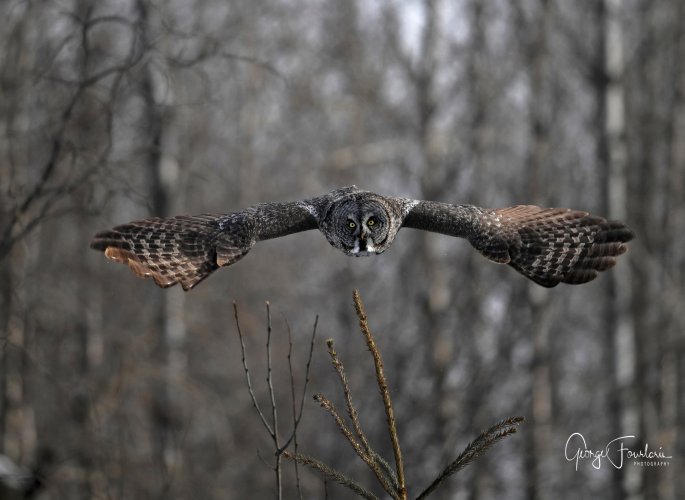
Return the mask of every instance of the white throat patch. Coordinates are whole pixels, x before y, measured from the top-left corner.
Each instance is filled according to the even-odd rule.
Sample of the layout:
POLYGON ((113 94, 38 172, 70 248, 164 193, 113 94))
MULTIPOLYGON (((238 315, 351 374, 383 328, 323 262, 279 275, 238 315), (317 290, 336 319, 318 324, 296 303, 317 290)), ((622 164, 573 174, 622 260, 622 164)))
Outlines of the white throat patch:
POLYGON ((376 253, 376 249, 371 239, 372 238, 367 238, 367 243, 366 250, 362 251, 360 249, 359 240, 355 240, 354 246, 351 252, 355 257, 364 256, 368 256, 372 255, 376 253))

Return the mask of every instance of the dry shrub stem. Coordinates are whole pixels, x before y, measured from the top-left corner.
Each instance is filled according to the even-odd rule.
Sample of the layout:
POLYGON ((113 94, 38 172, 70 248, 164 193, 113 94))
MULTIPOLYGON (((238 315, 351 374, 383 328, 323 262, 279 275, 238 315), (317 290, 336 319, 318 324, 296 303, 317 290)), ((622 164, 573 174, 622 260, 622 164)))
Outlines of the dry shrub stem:
POLYGON ((322 473, 326 479, 334 481, 352 490, 360 497, 370 500, 379 500, 379 498, 367 490, 338 471, 315 459, 301 454, 292 454, 288 451, 284 451, 283 456, 299 463, 310 467, 322 473))
POLYGON ((524 421, 523 417, 518 416, 506 419, 496 424, 482 433, 464 449, 464 451, 441 472, 437 477, 416 499, 421 500, 428 497, 443 481, 469 464, 478 457, 484 453, 495 443, 517 432, 517 426, 524 421))
POLYGON ((353 291, 353 298, 356 312, 359 320, 360 328, 366 340, 367 345, 373 357, 375 367, 377 383, 382 396, 385 410, 388 429, 392 445, 395 460, 397 479, 397 492, 400 499, 406 499, 407 495, 402 457, 391 398, 383 369, 383 365, 381 356, 368 325, 366 313, 358 290, 353 291))
POLYGON ((358 413, 352 402, 351 392, 344 368, 334 348, 334 342, 330 338, 327 342, 328 351, 333 365, 339 377, 343 390, 348 414, 352 422, 353 428, 365 452, 375 464, 374 467, 380 466, 387 477, 391 481, 392 485, 395 490, 399 489, 396 473, 385 460, 372 449, 361 427, 358 413))
MULTIPOLYGON (((305 371, 305 379, 298 411, 295 395, 295 385, 292 367, 292 339, 289 325, 287 325, 289 342, 288 361, 291 388, 293 427, 290 435, 282 445, 278 425, 278 412, 272 375, 272 359, 271 350, 272 326, 270 304, 266 301, 267 331, 266 352, 267 366, 266 383, 268 388, 271 418, 270 422, 257 400, 252 384, 247 359, 246 348, 243 334, 240 325, 237 305, 234 301, 234 316, 241 347, 242 363, 245 375, 246 384, 254 407, 258 414, 263 425, 273 442, 275 459, 273 467, 276 479, 277 498, 282 498, 282 476, 281 459, 286 448, 293 442, 297 451, 297 429, 301 421, 304 405, 304 401, 310 378, 310 370, 318 323, 318 316, 316 317, 311 337, 308 358, 305 371)), ((295 467, 296 487, 301 498, 299 475, 296 462, 295 467)))
POLYGON ((333 404, 324 395, 318 394, 313 398, 333 416, 336 424, 357 454, 367 465, 374 473, 385 491, 392 495, 395 498, 396 487, 393 485, 376 459, 378 455, 371 450, 367 453, 359 443, 358 443, 333 404))
MULTIPOLYGON (((313 397, 333 418, 337 427, 359 457, 373 472, 383 490, 395 500, 406 500, 408 496, 404 468, 394 412, 380 352, 369 327, 367 317, 359 292, 355 290, 353 294, 354 305, 359 321, 360 328, 373 359, 377 384, 382 398, 386 416, 386 423, 394 455, 394 470, 372 447, 362 428, 358 412, 354 405, 350 387, 343 363, 335 350, 333 339, 327 341, 328 353, 343 390, 347 414, 351 423, 351 428, 333 403, 324 394, 318 394, 313 397)), ((296 431, 300 421, 305 393, 309 379, 309 372, 318 318, 315 322, 307 365, 305 386, 300 403, 299 415, 296 411, 295 393, 291 359, 292 341, 288 327, 290 347, 288 354, 291 386, 292 409, 294 424, 293 433, 283 446, 279 444, 275 397, 271 374, 271 319, 269 305, 267 302, 267 382, 271 403, 271 424, 259 405, 253 391, 247 366, 243 336, 238 323, 237 309, 234 304, 236 322, 240 339, 247 387, 263 425, 272 438, 276 450, 277 460, 275 468, 280 499, 280 456, 292 461, 296 464, 305 465, 320 472, 326 481, 334 481, 350 489, 358 496, 368 499, 378 499, 375 495, 339 471, 314 458, 298 453, 296 431), (287 449, 294 440, 294 452, 287 449)), ((447 465, 431 484, 416 499, 421 500, 427 498, 450 477, 487 451, 491 446, 516 432, 518 427, 523 421, 523 417, 511 417, 497 423, 482 433, 466 447, 458 457, 447 465)), ((296 468, 297 488, 301 498, 298 472, 296 468)))

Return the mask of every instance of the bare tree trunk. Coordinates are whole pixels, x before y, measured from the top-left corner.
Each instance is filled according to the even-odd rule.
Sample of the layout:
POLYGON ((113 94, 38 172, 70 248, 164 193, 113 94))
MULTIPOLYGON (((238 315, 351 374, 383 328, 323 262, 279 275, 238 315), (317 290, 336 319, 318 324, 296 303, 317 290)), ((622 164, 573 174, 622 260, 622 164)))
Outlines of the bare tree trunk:
MULTIPOLYGON (((548 41, 553 5, 549 0, 539 0, 533 7, 534 13, 529 21, 521 3, 515 5, 519 33, 523 46, 524 59, 528 70, 530 85, 529 117, 529 142, 526 166, 527 200, 542 206, 548 206, 551 193, 546 189, 545 172, 549 165, 550 132, 552 125, 548 117, 553 115, 550 88, 554 81, 549 71, 549 45, 548 41)), ((554 472, 545 470, 545 465, 549 466, 550 444, 552 440, 552 386, 549 337, 553 310, 547 291, 532 283, 527 283, 527 303, 520 306, 529 308, 532 322, 531 329, 533 349, 530 392, 530 407, 527 414, 528 426, 525 461, 527 499, 546 498, 550 493, 550 482, 554 476, 554 472)))
MULTIPOLYGON (((444 320, 450 297, 449 280, 429 235, 422 235, 418 243, 420 247, 417 252, 427 276, 427 285, 421 301, 421 322, 425 327, 425 365, 429 373, 437 406, 433 416, 430 442, 440 445, 441 453, 440 462, 448 462, 447 455, 451 454, 450 438, 455 437, 449 431, 456 423, 445 401, 449 401, 446 379, 455 355, 455 341, 444 320)), ((417 107, 416 114, 418 120, 416 133, 422 160, 420 178, 421 196, 427 199, 442 199, 448 186, 443 178, 445 172, 432 155, 430 149, 436 108, 434 83, 435 73, 435 44, 439 34, 438 24, 440 3, 436 0, 423 0, 424 22, 420 40, 420 54, 412 80, 415 99, 417 107)), ((437 498, 447 498, 448 491, 436 492, 437 498)))
MULTIPOLYGON (((624 82, 625 65, 623 53, 622 0, 603 0, 597 4, 596 12, 600 46, 597 51, 600 56, 593 74, 597 98, 598 156, 598 165, 604 177, 603 182, 606 204, 602 209, 611 218, 625 220, 627 212, 627 160, 624 82)), ((622 435, 641 436, 641 416, 636 405, 639 389, 635 375, 636 361, 636 342, 634 324, 630 313, 631 297, 631 279, 629 266, 623 266, 620 273, 612 273, 605 282, 607 301, 604 316, 605 345, 604 352, 607 367, 611 370, 608 389, 610 421, 622 435)), ((613 487, 609 488, 616 498, 642 498, 642 480, 639 468, 625 467, 621 469, 613 469, 613 487)))
MULTIPOLYGON (((469 102, 467 118, 467 153, 468 163, 473 172, 472 193, 479 196, 479 201, 484 200, 488 192, 488 179, 486 159, 487 148, 486 137, 488 130, 488 113, 491 109, 488 64, 489 58, 487 34, 488 16, 487 10, 491 3, 480 0, 472 0, 466 6, 471 31, 468 56, 466 62, 466 72, 467 98, 469 102)), ((485 368, 477 340, 484 327, 484 321, 481 307, 484 300, 484 293, 482 287, 474 286, 464 298, 463 311, 471 311, 470 316, 461 323, 469 325, 468 340, 463 340, 456 347, 467 353, 462 359, 469 360, 472 383, 467 386, 466 391, 463 429, 472 429, 482 427, 479 412, 468 410, 483 404, 482 393, 489 390, 493 382, 485 379, 481 374, 485 368)), ((469 500, 476 500, 485 496, 484 491, 488 481, 488 467, 486 461, 466 473, 466 478, 470 479, 467 493, 469 500)), ((469 283, 483 283, 483 276, 480 256, 470 253, 460 272, 460 278, 469 283)), ((459 289, 453 289, 452 293, 457 296, 459 289)))
MULTIPOLYGON (((21 395, 23 391, 21 375, 21 355, 22 343, 21 334, 12 328, 12 317, 14 310, 15 283, 13 270, 21 268, 21 263, 14 252, 9 247, 6 253, 0 255, 0 453, 4 453, 16 461, 20 461, 21 446, 19 429, 15 427, 17 419, 16 414, 21 403, 21 395)), ((0 175, 4 181, 0 186, 3 190, 0 200, 0 230, 4 231, 11 226, 15 201, 10 197, 5 198, 5 194, 10 194, 9 184, 4 184, 14 178, 19 167, 9 137, 19 114, 19 99, 0 99, 0 130, 9 139, 0 141, 0 175)), ((0 73, 0 93, 7 95, 20 86, 22 75, 27 69, 31 57, 26 55, 26 40, 31 12, 29 8, 22 19, 13 27, 0 73)))
POLYGON ((21 463, 25 452, 22 437, 22 411, 24 395, 23 365, 24 335, 24 325, 20 314, 14 306, 13 274, 9 267, 18 270, 22 268, 22 259, 12 251, 6 258, 6 264, 3 268, 5 277, 7 281, 3 283, 3 310, 2 348, 3 400, 2 404, 3 422, 3 439, 0 446, 4 453, 17 463, 21 463))
MULTIPOLYGON (((74 422, 74 427, 80 435, 75 441, 75 452, 79 473, 78 478, 74 483, 75 490, 73 494, 80 498, 87 499, 92 497, 95 493, 92 488, 92 479, 94 475, 94 445, 90 419, 91 393, 90 395, 91 369, 88 357, 90 331, 88 327, 87 310, 84 294, 86 289, 82 286, 78 292, 79 299, 83 305, 78 316, 75 320, 74 331, 75 335, 73 357, 71 361, 74 365, 77 376, 70 395, 69 405, 71 418, 74 422)), ((85 81, 90 75, 92 59, 90 40, 88 32, 88 21, 92 18, 95 6, 87 0, 78 0, 75 7, 80 23, 76 28, 82 42, 81 49, 83 54, 75 71, 78 75, 80 81, 85 81)), ((88 129, 86 124, 90 110, 86 106, 81 114, 75 117, 74 122, 75 128, 85 125, 84 131, 88 129)), ((88 235, 84 234, 85 225, 79 231, 81 237, 87 241, 88 235)), ((78 250, 85 261, 86 255, 86 246, 78 250)))
POLYGON ((0 373, 0 453, 6 453, 5 440, 8 433, 8 386, 10 375, 8 367, 8 328, 11 299, 11 275, 5 258, 0 264, 0 373))
MULTIPOLYGON (((178 452, 177 436, 180 407, 174 404, 172 385, 181 377, 185 369, 185 357, 182 349, 185 339, 185 326, 182 314, 183 298, 173 291, 155 290, 156 298, 154 329, 156 340, 153 356, 160 369, 159 374, 152 386, 152 406, 151 410, 153 451, 155 462, 159 468, 161 484, 158 490, 161 498, 165 498, 173 479, 173 469, 181 466, 182 454, 178 452)), ((152 68, 149 64, 145 69, 141 92, 146 106, 145 129, 148 133, 147 153, 151 206, 154 215, 161 217, 170 215, 174 205, 171 199, 177 189, 178 173, 173 164, 165 163, 164 150, 164 135, 165 123, 171 118, 160 99, 159 83, 152 68)), ((140 21, 142 42, 147 50, 151 40, 149 31, 156 22, 151 17, 146 0, 138 0, 137 5, 140 21)))
MULTIPOLYGON (((682 430, 685 419, 685 343, 682 339, 682 333, 685 329, 685 316, 669 313, 669 307, 682 300, 685 289, 685 252, 680 244, 682 231, 685 226, 685 148, 685 2, 674 0, 668 5, 672 17, 668 41, 672 43, 673 57, 672 80, 673 100, 667 123, 668 168, 664 196, 666 204, 664 226, 665 239, 662 252, 665 274, 662 283, 670 290, 680 290, 680 297, 661 305, 660 331, 666 335, 661 348, 663 357, 661 383, 663 418, 662 427, 665 438, 664 449, 671 451, 673 457, 685 457, 685 434, 682 430)), ((685 477, 671 466, 660 471, 660 480, 656 487, 662 498, 669 500, 685 497, 685 477)))

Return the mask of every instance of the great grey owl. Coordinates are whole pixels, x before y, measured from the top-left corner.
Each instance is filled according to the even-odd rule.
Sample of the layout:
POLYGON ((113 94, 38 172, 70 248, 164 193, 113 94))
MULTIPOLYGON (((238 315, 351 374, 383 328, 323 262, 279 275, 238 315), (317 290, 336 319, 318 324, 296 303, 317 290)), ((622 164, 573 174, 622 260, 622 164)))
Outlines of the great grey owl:
POLYGON ((508 264, 526 277, 545 287, 552 287, 560 283, 578 284, 587 282, 615 264, 615 258, 626 251, 625 243, 633 238, 633 233, 622 222, 605 220, 582 211, 528 205, 496 209, 383 196, 351 186, 335 190, 322 196, 294 202, 258 204, 236 213, 221 215, 178 216, 167 218, 150 218, 121 225, 95 235, 90 248, 102 251, 112 260, 127 264, 139 277, 151 277, 161 288, 180 283, 184 290, 189 290, 220 267, 231 265, 246 255, 256 242, 312 229, 320 229, 332 246, 351 256, 380 254, 390 247, 401 227, 414 228, 465 238, 484 256, 494 262, 508 264))

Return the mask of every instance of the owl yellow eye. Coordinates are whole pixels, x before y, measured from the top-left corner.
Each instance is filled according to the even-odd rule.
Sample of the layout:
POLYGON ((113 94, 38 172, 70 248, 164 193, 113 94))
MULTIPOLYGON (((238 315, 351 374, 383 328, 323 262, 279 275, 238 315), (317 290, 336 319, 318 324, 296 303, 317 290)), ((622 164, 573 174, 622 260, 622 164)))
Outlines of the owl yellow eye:
POLYGON ((370 227, 375 225, 376 221, 374 218, 369 218, 366 225, 370 227))
POLYGON ((348 226, 351 230, 352 229, 356 228, 356 223, 354 221, 350 221, 348 222, 348 226))

